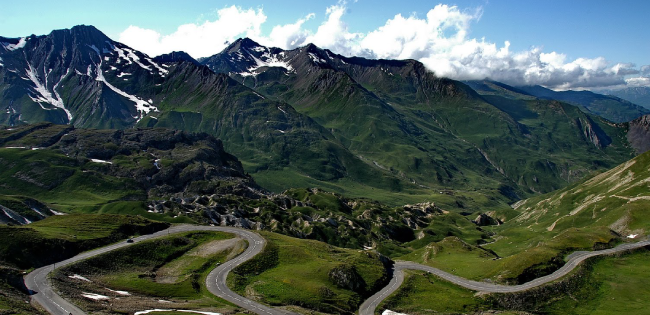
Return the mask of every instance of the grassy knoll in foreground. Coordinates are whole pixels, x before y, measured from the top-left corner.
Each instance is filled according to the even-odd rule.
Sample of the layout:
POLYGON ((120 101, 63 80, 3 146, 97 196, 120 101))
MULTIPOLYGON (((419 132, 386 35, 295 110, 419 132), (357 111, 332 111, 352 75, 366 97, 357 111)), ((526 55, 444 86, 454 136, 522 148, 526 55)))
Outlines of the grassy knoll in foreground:
POLYGON ((69 258, 81 252, 109 244, 135 235, 152 233, 170 226, 166 223, 157 222, 135 216, 121 215, 63 215, 61 216, 53 216, 25 226, 0 226, 0 254, 0 263, 23 269, 38 267, 69 258))
POLYGON ((474 291, 468 290, 450 283, 427 273, 412 271, 408 271, 405 281, 401 288, 384 302, 378 310, 388 309, 413 315, 426 314, 472 313, 477 311, 494 310, 509 312, 525 311, 534 314, 649 314, 650 304, 646 298, 650 293, 650 287, 646 284, 650 279, 650 267, 647 263, 650 253, 646 248, 624 255, 596 258, 586 262, 565 278, 547 285, 524 292, 512 294, 497 294, 476 296, 474 291))
POLYGON ((123 249, 107 253, 58 270, 53 278, 56 286, 62 292, 64 297, 75 302, 88 311, 96 311, 110 309, 116 312, 131 312, 154 308, 177 309, 206 309, 230 312, 236 308, 205 290, 205 278, 217 263, 221 263, 234 257, 245 249, 246 245, 244 241, 226 233, 210 232, 190 232, 136 244, 123 249), (105 295, 108 299, 95 301, 82 295, 86 293, 105 295), (79 275, 89 280, 69 277, 79 275), (118 293, 125 290, 128 294, 118 293))
POLYGON ((378 254, 371 252, 339 248, 318 241, 297 239, 272 233, 261 233, 268 241, 267 246, 261 254, 238 268, 228 278, 229 286, 238 293, 271 305, 292 305, 315 311, 344 314, 354 313, 365 298, 382 287, 387 283, 387 272, 378 254))

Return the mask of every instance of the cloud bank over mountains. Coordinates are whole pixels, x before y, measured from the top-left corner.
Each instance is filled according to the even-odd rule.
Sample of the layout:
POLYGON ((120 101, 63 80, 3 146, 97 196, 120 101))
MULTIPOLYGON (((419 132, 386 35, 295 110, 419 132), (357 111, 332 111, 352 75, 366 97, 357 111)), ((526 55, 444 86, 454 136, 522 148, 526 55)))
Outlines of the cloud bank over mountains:
POLYGON ((297 19, 295 23, 273 26, 268 35, 263 35, 262 28, 267 19, 262 9, 245 9, 235 6, 227 7, 217 11, 217 19, 199 24, 193 23, 182 25, 172 34, 163 35, 154 30, 131 26, 120 34, 119 41, 151 55, 157 55, 176 50, 186 51, 195 58, 209 56, 221 51, 231 42, 240 37, 248 37, 264 45, 291 49, 311 43, 342 55, 389 59, 418 59, 438 75, 459 80, 483 79, 487 78, 515 85, 541 85, 555 89, 588 89, 650 86, 650 64, 638 68, 635 64, 610 62, 601 57, 591 59, 583 58, 568 61, 566 55, 558 52, 544 52, 542 46, 523 51, 511 51, 508 40, 501 45, 490 42, 485 39, 469 38, 471 23, 481 18, 482 10, 464 11, 455 6, 438 4, 423 17, 396 15, 374 30, 367 33, 355 33, 350 30, 344 20, 346 4, 342 2, 327 8, 325 18, 315 31, 304 27, 305 22, 317 16, 313 13, 297 19))

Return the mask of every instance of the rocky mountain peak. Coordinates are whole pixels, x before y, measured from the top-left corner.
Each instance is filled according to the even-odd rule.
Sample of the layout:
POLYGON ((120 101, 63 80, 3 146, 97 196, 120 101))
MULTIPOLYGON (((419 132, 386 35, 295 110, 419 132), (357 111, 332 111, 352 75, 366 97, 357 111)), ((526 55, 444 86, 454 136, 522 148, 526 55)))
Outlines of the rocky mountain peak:
POLYGON ((153 61, 162 63, 173 62, 184 62, 182 61, 190 62, 196 65, 200 65, 201 64, 187 53, 183 51, 173 51, 173 52, 165 54, 160 55, 153 58, 152 59, 153 61))
POLYGON ((229 54, 234 54, 232 53, 240 52, 243 48, 252 49, 257 47, 261 47, 263 46, 249 38, 240 38, 233 42, 223 51, 229 54))

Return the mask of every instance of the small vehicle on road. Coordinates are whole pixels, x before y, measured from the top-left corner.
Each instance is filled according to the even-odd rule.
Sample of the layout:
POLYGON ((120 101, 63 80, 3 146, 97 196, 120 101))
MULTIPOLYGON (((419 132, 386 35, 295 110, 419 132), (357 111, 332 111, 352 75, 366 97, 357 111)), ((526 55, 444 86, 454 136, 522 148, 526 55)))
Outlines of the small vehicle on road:
POLYGON ((130 238, 125 241, 128 243, 134 243, 134 240, 131 238, 130 238))

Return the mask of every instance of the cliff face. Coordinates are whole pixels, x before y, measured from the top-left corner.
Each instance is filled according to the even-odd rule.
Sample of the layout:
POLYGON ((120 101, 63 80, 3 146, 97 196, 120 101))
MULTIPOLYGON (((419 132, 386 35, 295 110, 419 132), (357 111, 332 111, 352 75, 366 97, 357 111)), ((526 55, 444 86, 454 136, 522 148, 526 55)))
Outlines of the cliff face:
POLYGON ((596 147, 601 149, 609 145, 612 141, 610 137, 596 124, 592 120, 588 118, 586 119, 580 118, 576 120, 578 126, 582 131, 582 133, 586 140, 592 143, 596 147))
POLYGON ((638 154, 640 154, 650 150, 650 115, 645 115, 634 120, 629 123, 629 130, 627 134, 627 138, 629 142, 638 154))

